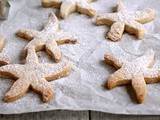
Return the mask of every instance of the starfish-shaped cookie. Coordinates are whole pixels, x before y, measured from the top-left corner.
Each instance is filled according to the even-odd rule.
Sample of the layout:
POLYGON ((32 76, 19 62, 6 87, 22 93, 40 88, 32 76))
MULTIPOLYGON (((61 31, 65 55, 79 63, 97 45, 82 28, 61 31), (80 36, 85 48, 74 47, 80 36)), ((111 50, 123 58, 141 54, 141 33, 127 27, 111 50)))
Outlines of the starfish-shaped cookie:
POLYGON ((36 92, 42 95, 43 101, 46 102, 47 102, 52 99, 53 94, 54 96, 54 91, 51 84, 47 81, 49 81, 62 77, 66 75, 70 72, 72 64, 69 62, 68 61, 55 64, 43 63, 38 63, 38 60, 35 53, 31 53, 32 55, 31 60, 27 60, 26 63, 27 64, 13 64, 7 65, 0 67, 0 77, 4 77, 7 78, 11 77, 12 79, 16 80, 10 89, 5 95, 4 100, 6 102, 10 102, 16 100, 25 94, 28 90, 30 88, 36 92))
POLYGON ((155 54, 153 50, 149 49, 144 55, 130 62, 127 61, 110 55, 109 54, 105 54, 104 59, 105 57, 105 62, 110 65, 112 65, 117 69, 118 69, 115 73, 111 74, 107 82, 107 88, 110 89, 114 88, 114 87, 122 85, 131 84, 136 94, 137 101, 138 103, 142 103, 144 101, 146 93, 146 83, 150 83, 157 82, 160 77, 160 71, 157 69, 149 68, 151 67, 154 60, 154 54, 155 54))
POLYGON ((43 50, 45 49, 50 56, 57 62, 59 62, 60 61, 62 56, 61 53, 60 47, 57 45, 68 43, 73 43, 73 44, 77 42, 77 38, 73 35, 69 33, 65 32, 61 31, 63 30, 58 31, 58 20, 54 13, 50 13, 52 14, 49 14, 49 20, 47 24, 41 32, 35 30, 21 29, 17 31, 17 35, 28 40, 32 40, 25 46, 24 51, 25 56, 27 55, 29 57, 31 56, 26 54, 32 53, 27 51, 31 51, 34 52, 34 53, 38 51, 43 50))
POLYGON ((53 6, 57 8, 60 8, 60 15, 64 20, 67 16, 68 17, 69 14, 76 11, 80 13, 85 14, 91 17, 95 16, 96 12, 94 8, 91 7, 88 3, 88 2, 92 2, 96 0, 41 0, 42 4, 42 6, 46 8, 47 7, 51 7, 53 6))
POLYGON ((111 26, 110 30, 107 36, 107 38, 111 39, 112 41, 116 41, 120 40, 124 31, 128 32, 130 34, 134 34, 139 38, 137 39, 142 39, 144 36, 144 32, 145 30, 143 25, 141 24, 147 23, 155 19, 155 10, 151 9, 145 9, 141 11, 137 11, 133 12, 131 11, 127 11, 121 0, 118 0, 117 5, 117 12, 115 13, 111 13, 100 15, 97 17, 96 22, 97 25, 104 25, 111 26))

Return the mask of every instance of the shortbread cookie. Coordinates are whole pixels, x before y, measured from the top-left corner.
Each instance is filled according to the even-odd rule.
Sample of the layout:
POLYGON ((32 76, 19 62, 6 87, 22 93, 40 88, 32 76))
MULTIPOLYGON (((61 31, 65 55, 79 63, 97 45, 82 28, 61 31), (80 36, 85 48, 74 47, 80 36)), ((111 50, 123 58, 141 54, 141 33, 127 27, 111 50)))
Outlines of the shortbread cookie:
POLYGON ((54 94, 54 91, 51 84, 47 81, 49 81, 62 77, 66 75, 70 72, 72 64, 69 62, 68 61, 55 64, 43 63, 38 63, 38 61, 35 53, 31 53, 31 60, 27 60, 26 63, 27 64, 12 64, 0 67, 0 77, 11 78, 15 80, 16 80, 10 89, 5 95, 4 100, 6 102, 10 102, 18 99, 25 94, 28 90, 30 88, 36 92, 42 95, 42 98, 44 102, 47 102, 51 100, 54 94))
POLYGON ((60 47, 57 45, 68 43, 73 43, 73 44, 77 42, 77 38, 73 35, 69 33, 65 32, 61 31, 63 30, 58 31, 58 20, 54 13, 51 13, 49 16, 49 20, 47 24, 41 32, 35 30, 21 29, 18 32, 17 30, 17 35, 28 40, 30 40, 30 42, 25 46, 24 51, 25 56, 27 55, 29 57, 31 56, 26 54, 30 54, 27 52, 30 50, 35 53, 36 52, 45 49, 50 56, 57 62, 60 62, 62 56, 61 53, 60 47))
POLYGON ((95 9, 90 6, 88 2, 92 2, 96 0, 41 0, 42 4, 42 6, 46 8, 46 7, 50 7, 54 6, 56 8, 60 8, 60 15, 64 20, 67 16, 68 17, 69 14, 76 11, 80 13, 85 14, 91 17, 95 16, 96 12, 95 9))
POLYGON ((149 68, 152 66, 154 59, 154 51, 150 49, 142 56, 130 62, 127 61, 110 55, 109 54, 105 54, 104 58, 106 63, 110 65, 112 65, 117 69, 118 69, 117 71, 109 76, 107 83, 107 88, 110 89, 114 88, 114 87, 122 85, 131 84, 136 94, 137 101, 138 103, 142 103, 144 101, 146 93, 146 83, 151 83, 158 82, 158 78, 160 78, 160 71, 157 69, 149 68))
POLYGON ((145 9, 141 11, 134 11, 136 12, 127 11, 121 0, 118 0, 117 5, 117 12, 115 13, 111 13, 100 15, 97 17, 96 22, 97 25, 104 25, 111 26, 110 30, 106 38, 108 38, 112 40, 112 41, 116 41, 120 40, 124 31, 128 32, 130 34, 135 34, 139 40, 144 38, 144 33, 145 29, 143 25, 141 24, 147 23, 155 19, 155 10, 153 9, 145 9))

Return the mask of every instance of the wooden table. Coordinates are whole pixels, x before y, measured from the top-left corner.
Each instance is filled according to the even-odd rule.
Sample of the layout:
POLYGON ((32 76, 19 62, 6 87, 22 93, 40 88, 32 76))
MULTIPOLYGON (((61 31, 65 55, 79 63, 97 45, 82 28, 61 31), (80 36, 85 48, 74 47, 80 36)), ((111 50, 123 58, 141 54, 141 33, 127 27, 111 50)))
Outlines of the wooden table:
POLYGON ((142 116, 134 115, 136 116, 122 115, 117 115, 104 113, 100 112, 88 111, 64 111, 61 110, 57 111, 50 111, 44 112, 30 113, 15 115, 0 115, 0 120, 160 120, 160 116, 142 116))

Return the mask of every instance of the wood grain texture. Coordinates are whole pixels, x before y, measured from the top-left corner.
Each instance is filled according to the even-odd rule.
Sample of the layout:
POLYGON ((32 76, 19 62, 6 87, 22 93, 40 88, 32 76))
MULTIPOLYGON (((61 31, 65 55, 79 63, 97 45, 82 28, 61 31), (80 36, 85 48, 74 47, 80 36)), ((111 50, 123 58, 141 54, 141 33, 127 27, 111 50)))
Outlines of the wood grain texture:
POLYGON ((30 113, 22 114, 14 115, 0 115, 0 120, 89 120, 89 112, 87 111, 49 111, 47 112, 30 113))
POLYGON ((92 111, 90 113, 90 118, 91 116, 90 120, 160 120, 160 116, 156 115, 150 116, 152 115, 147 116, 141 115, 143 116, 137 115, 121 115, 109 114, 100 112, 96 112, 92 111))
POLYGON ((148 116, 132 115, 119 115, 104 113, 100 112, 88 111, 66 111, 68 110, 63 111, 59 110, 61 111, 52 111, 44 112, 30 113, 14 115, 0 115, 0 120, 160 120, 160 116, 148 116))

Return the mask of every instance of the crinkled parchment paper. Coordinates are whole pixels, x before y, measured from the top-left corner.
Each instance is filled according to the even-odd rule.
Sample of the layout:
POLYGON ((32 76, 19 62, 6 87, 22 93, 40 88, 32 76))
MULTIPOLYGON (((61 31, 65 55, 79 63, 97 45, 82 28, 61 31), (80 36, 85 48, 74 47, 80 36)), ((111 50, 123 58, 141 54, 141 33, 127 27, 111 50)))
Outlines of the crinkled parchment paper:
MULTIPOLYGON (((160 66, 160 13, 159 15, 160 7, 160 0, 124 0, 125 5, 131 10, 140 10, 149 7, 156 9, 157 13, 157 16, 155 20, 144 25, 146 29, 145 32, 145 38, 142 40, 138 40, 133 36, 126 33, 123 36, 122 40, 118 42, 114 42, 104 39, 109 28, 105 26, 95 26, 95 18, 91 19, 85 15, 74 13, 64 20, 60 19, 60 28, 74 34, 79 38, 79 42, 75 45, 67 44, 69 45, 60 45, 63 53, 63 60, 68 60, 73 62, 74 64, 73 68, 69 76, 51 82, 51 83, 56 91, 56 95, 52 101, 48 103, 43 103, 38 95, 32 91, 29 91, 20 99, 10 103, 5 103, 2 99, 4 95, 12 85, 14 81, 10 79, 0 79, 0 114, 9 114, 29 112, 63 109, 76 110, 92 110, 122 114, 160 114, 160 83, 147 85, 147 95, 144 103, 139 105, 135 101, 132 88, 129 86, 118 87, 112 90, 106 90, 103 86, 109 75, 113 73, 115 69, 107 65, 102 61, 105 53, 109 53, 113 55, 121 57, 127 60, 131 60, 140 56, 149 48, 151 48, 156 51, 155 63, 154 67, 160 66)), ((42 8, 41 5, 40 0, 9 0, 11 8, 8 20, 4 21, 0 21, 0 32, 6 36, 7 40, 3 52, 11 56, 13 60, 13 63, 21 63, 20 54, 23 48, 28 42, 28 41, 16 36, 15 33, 18 29, 23 28, 41 30, 46 23, 48 18, 47 17, 49 12, 54 12, 58 15, 60 11, 53 8, 42 8)), ((96 8, 98 14, 103 13, 112 12, 116 2, 115 0, 98 0, 90 5, 96 8)), ((55 64, 45 52, 37 52, 41 62, 49 62, 55 64)))

